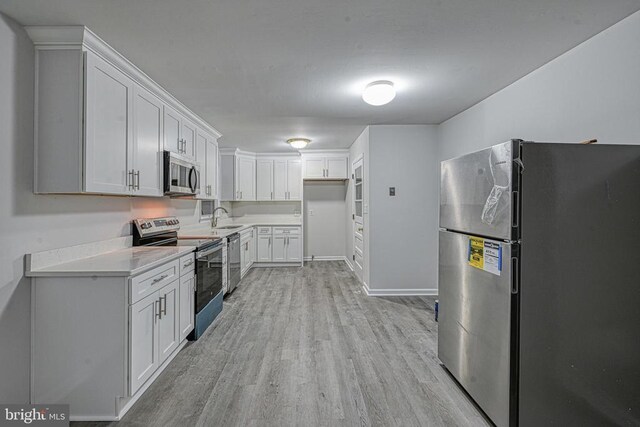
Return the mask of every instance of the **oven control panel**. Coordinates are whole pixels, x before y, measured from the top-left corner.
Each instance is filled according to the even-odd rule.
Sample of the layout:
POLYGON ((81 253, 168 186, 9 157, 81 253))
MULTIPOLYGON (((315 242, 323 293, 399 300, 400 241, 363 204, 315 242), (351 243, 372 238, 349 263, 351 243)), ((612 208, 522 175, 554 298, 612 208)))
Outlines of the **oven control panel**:
POLYGON ((134 220, 134 223, 140 236, 143 237, 153 235, 164 232, 177 231, 180 229, 180 221, 175 217, 167 217, 163 218, 139 219, 134 220))

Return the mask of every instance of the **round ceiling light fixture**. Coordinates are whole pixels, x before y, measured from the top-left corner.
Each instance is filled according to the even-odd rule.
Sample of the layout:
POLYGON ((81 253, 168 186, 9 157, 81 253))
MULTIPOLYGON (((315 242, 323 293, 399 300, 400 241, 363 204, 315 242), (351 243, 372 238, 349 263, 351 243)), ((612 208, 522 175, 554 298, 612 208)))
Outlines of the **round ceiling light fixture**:
POLYGON ((379 106, 384 105, 392 101, 396 95, 396 91, 393 82, 385 80, 371 82, 366 86, 362 95, 362 99, 367 103, 374 106, 379 106))
POLYGON ((302 149, 306 147, 311 141, 310 139, 302 138, 291 138, 293 139, 288 139, 286 142, 296 149, 302 149))

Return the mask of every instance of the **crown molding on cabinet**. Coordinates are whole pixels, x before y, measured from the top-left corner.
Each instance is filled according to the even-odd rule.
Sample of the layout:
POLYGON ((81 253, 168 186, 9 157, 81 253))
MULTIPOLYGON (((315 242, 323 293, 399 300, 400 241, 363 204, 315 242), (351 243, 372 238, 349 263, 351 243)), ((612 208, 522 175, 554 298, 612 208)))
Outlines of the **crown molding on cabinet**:
POLYGON ((33 42, 37 50, 72 49, 89 50, 97 55, 126 74, 137 83, 158 97, 171 107, 184 115, 198 127, 218 138, 222 136, 220 132, 192 111, 141 70, 85 26, 28 26, 24 28, 33 42))
POLYGON ((265 159, 284 158, 288 159, 295 158, 297 159, 301 157, 299 153, 260 153, 252 152, 233 147, 225 147, 219 149, 221 155, 236 155, 254 158, 255 159, 265 159))

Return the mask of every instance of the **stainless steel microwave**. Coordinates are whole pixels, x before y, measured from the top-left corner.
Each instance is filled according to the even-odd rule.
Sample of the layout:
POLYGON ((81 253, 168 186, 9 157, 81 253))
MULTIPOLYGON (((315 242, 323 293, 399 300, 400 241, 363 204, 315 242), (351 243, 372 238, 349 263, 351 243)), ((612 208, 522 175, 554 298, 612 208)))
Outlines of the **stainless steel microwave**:
POLYGON ((200 191, 200 170, 197 164, 177 154, 168 151, 164 151, 164 195, 197 195, 200 191))

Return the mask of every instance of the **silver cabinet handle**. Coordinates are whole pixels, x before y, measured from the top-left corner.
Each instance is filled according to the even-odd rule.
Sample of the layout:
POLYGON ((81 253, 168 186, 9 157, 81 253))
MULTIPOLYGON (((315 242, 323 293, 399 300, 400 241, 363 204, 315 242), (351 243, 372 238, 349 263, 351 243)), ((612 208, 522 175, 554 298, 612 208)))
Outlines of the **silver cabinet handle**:
POLYGON ((161 313, 162 315, 166 315, 168 313, 166 312, 167 306, 167 294, 163 295, 165 296, 160 297, 160 301, 161 313), (164 299, 164 306, 163 308, 162 302, 164 299))
POLYGON ((168 276, 169 278, 169 275, 165 275, 167 274, 163 275, 153 280, 152 283, 154 283, 154 284, 159 282, 167 278, 168 276))
POLYGON ((159 299, 155 301, 154 300, 154 305, 155 317, 159 319, 163 318, 162 317, 160 307, 160 299, 159 299), (156 305, 157 303, 157 307, 156 309, 156 305))
POLYGON ((140 190, 140 172, 139 170, 135 172, 136 182, 136 184, 135 185, 137 190, 140 190))
POLYGON ((243 193, 244 192, 240 191, 240 199, 244 198, 243 197, 243 193))
POLYGON ((128 186, 130 190, 134 190, 135 188, 134 170, 132 169, 127 172, 127 178, 128 186))
POLYGON ((183 267, 187 267, 192 265, 194 262, 195 261, 191 260, 189 261, 183 265, 183 267))
POLYGON ((180 154, 182 151, 182 139, 178 138, 177 142, 178 146, 177 145, 178 151, 180 154))
POLYGON ((273 199, 273 192, 271 192, 271 199, 273 199))

